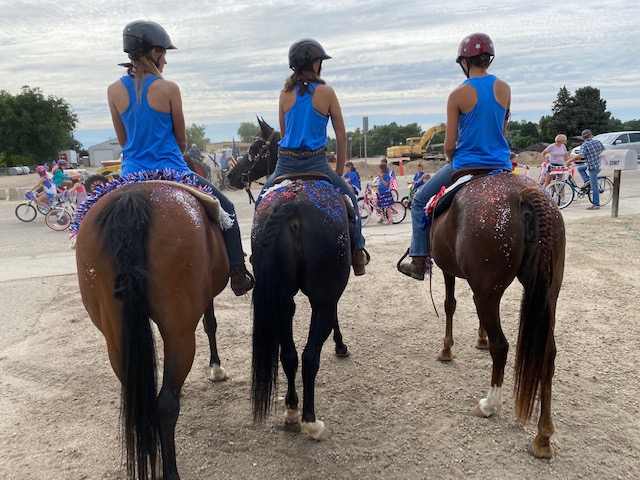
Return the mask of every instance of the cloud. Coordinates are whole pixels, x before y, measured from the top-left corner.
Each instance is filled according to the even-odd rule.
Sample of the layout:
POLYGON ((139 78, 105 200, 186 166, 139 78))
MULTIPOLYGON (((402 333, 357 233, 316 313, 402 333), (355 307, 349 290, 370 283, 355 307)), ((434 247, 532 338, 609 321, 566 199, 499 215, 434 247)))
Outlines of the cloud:
POLYGON ((414 119, 424 126, 443 120, 447 96, 464 78, 455 60, 458 44, 464 36, 477 30, 491 34, 498 54, 490 70, 512 85, 512 109, 517 118, 535 121, 549 112, 559 89, 566 85, 570 91, 588 85, 598 88, 614 116, 626 120, 639 117, 640 91, 633 68, 637 53, 635 34, 640 7, 636 2, 614 0, 603 3, 593 0, 564 2, 561 9, 555 1, 498 0, 491 2, 463 0, 435 4, 427 2, 330 0, 325 2, 273 1, 168 1, 77 0, 23 1, 10 0, 4 3, 0 20, 1 88, 15 94, 24 85, 41 88, 45 94, 65 98, 80 118, 79 131, 109 131, 112 127, 106 103, 106 87, 125 72, 117 64, 126 60, 121 41, 122 29, 127 22, 145 17, 159 22, 166 28, 178 49, 168 53, 165 77, 181 87, 187 123, 206 124, 214 131, 227 133, 231 125, 254 120, 256 115, 276 118, 278 93, 288 73, 287 52, 291 42, 304 37, 317 38, 333 58, 323 64, 323 76, 337 91, 349 129, 361 126, 361 116, 368 115, 371 127, 377 119, 414 119))

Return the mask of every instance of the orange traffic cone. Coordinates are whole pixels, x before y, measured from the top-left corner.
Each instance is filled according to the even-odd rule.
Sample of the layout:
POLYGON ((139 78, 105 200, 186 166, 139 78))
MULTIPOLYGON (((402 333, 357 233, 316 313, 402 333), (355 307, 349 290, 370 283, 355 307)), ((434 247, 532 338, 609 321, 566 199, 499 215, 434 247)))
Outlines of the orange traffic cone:
POLYGON ((403 176, 405 175, 403 163, 402 159, 400 159, 399 164, 399 172, 401 176, 403 176))

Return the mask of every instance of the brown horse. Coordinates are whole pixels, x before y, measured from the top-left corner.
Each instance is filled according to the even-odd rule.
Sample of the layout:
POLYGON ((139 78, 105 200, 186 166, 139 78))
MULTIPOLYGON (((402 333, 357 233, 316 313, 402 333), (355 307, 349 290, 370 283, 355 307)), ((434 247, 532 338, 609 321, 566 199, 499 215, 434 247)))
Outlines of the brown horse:
POLYGON ((452 322, 456 306, 455 293, 455 277, 466 279, 471 287, 480 323, 478 346, 487 342, 493 362, 491 387, 486 398, 481 399, 475 410, 476 414, 483 417, 491 416, 500 404, 505 364, 509 345, 501 328, 499 308, 502 295, 516 277, 524 287, 520 313, 520 325, 516 351, 514 396, 516 417, 520 424, 526 424, 531 417, 539 389, 540 393, 540 412, 537 435, 532 442, 532 453, 537 457, 553 457, 554 453, 550 438, 554 431, 551 415, 551 388, 556 350, 554 335, 556 305, 563 278, 565 251, 565 229, 560 211, 533 181, 520 175, 502 173, 482 177, 471 182, 457 193, 449 209, 435 218, 431 230, 431 249, 433 258, 444 274, 445 288, 446 336, 438 359, 445 361, 452 359, 451 349, 453 345, 452 322))
POLYGON ((79 282, 83 302, 93 322, 105 337, 110 362, 122 385, 121 412, 123 440, 129 478, 157 478, 158 443, 162 454, 162 475, 165 480, 178 478, 175 451, 175 429, 180 409, 180 391, 193 362, 195 350, 195 328, 206 309, 205 329, 210 338, 212 363, 217 356, 215 349, 215 322, 212 299, 225 288, 229 275, 229 265, 220 227, 210 219, 202 205, 191 193, 166 183, 144 182, 125 185, 105 195, 89 210, 81 224, 77 238, 77 263, 79 282), (164 344, 164 370, 159 394, 156 385, 156 357, 150 319, 156 323, 164 344))

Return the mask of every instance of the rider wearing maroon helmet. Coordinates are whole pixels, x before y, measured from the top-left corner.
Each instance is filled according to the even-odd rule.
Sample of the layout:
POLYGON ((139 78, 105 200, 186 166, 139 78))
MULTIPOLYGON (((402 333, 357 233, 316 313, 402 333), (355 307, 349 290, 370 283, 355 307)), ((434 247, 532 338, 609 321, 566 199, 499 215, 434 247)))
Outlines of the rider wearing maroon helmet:
POLYGON ((450 93, 447 104, 447 120, 445 138, 445 151, 448 163, 429 179, 413 198, 411 211, 413 232, 409 254, 412 258, 411 263, 398 265, 399 272, 418 280, 423 280, 431 265, 429 242, 429 222, 424 222, 424 208, 429 199, 443 187, 452 183, 452 174, 459 169, 474 167, 486 169, 502 169, 508 171, 512 169, 509 145, 504 135, 509 115, 511 94, 509 84, 486 72, 495 57, 494 45, 489 36, 483 33, 474 33, 464 38, 459 46, 456 61, 461 67, 467 79, 450 93))

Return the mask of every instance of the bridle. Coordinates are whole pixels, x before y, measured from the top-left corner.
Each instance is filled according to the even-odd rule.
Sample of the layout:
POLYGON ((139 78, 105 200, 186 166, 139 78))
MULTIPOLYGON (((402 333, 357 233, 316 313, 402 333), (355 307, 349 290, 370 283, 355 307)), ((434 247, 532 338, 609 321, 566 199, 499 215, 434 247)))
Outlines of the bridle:
POLYGON ((250 186, 251 182, 250 177, 251 172, 256 168, 260 161, 265 160, 267 163, 267 175, 269 175, 269 167, 272 160, 271 155, 271 145, 274 138, 278 132, 274 128, 266 139, 260 134, 255 137, 254 142, 262 142, 262 145, 255 157, 248 152, 247 157, 250 164, 250 168, 241 174, 242 182, 251 202, 255 203, 255 200, 250 190, 250 186))

